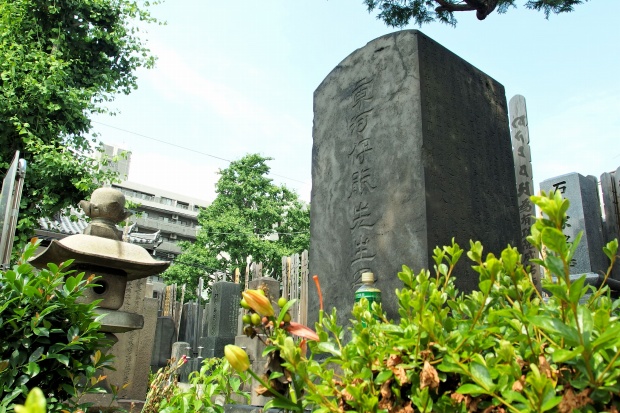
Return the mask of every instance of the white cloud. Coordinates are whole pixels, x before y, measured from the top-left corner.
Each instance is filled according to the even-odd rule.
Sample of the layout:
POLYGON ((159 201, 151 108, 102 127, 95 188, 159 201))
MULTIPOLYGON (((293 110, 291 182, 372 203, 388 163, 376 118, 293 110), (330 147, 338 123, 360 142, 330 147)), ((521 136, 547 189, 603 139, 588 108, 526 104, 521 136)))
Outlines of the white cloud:
MULTIPOLYGON (((254 78, 256 85, 261 82, 261 76, 249 67, 237 67, 238 77, 232 73, 225 79, 229 84, 233 83, 235 87, 213 80, 196 70, 194 62, 188 62, 173 49, 162 43, 152 41, 151 48, 158 57, 157 69, 148 72, 149 81, 172 105, 179 104, 192 106, 196 110, 206 113, 213 112, 221 121, 238 129, 237 136, 263 137, 310 136, 311 131, 301 125, 297 119, 285 112, 287 102, 281 103, 281 113, 276 113, 274 108, 268 105, 269 96, 264 96, 264 100, 259 100, 251 95, 259 93, 263 86, 241 91, 238 85, 251 83, 254 78)), ((213 61, 219 61, 220 57, 211 56, 213 61)))
POLYGON ((173 158, 160 153, 144 152, 137 152, 132 152, 129 181, 135 182, 179 194, 212 202, 215 197, 215 184, 219 178, 217 174, 218 168, 211 165, 201 164, 189 161, 185 162, 179 162, 178 158, 173 158))

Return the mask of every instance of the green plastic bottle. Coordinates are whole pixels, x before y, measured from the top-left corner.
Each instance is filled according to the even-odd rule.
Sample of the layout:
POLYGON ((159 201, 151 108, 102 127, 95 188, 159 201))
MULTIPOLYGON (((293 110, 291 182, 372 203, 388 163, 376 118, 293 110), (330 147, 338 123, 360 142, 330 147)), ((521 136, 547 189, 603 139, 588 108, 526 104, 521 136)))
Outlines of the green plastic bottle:
POLYGON ((374 287, 375 278, 373 272, 366 272, 362 274, 362 281, 363 285, 355 292, 355 302, 358 303, 364 296, 368 301, 369 309, 373 308, 371 307, 373 302, 381 303, 381 292, 378 288, 374 287))

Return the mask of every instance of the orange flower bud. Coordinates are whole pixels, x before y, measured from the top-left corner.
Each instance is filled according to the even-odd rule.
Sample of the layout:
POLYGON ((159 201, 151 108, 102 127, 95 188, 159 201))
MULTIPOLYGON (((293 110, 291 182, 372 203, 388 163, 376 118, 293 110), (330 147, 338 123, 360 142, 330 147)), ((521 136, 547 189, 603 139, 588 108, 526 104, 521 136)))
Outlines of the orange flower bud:
POLYGON ((246 352, 241 348, 237 346, 233 345, 225 345, 224 351, 225 357, 230 364, 236 371, 241 372, 246 371, 250 367, 250 363, 249 358, 246 352))
POLYGON ((248 290, 241 293, 243 297, 251 309, 263 316, 270 317, 274 315, 274 310, 269 299, 265 296, 261 294, 256 290, 248 290))

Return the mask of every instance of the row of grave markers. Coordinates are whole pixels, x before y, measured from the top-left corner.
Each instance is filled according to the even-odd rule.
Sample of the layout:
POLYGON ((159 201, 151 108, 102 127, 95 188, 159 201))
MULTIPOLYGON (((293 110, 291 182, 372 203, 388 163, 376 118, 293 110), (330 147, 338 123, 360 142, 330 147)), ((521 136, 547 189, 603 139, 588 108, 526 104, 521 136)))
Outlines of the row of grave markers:
MULTIPOLYGON (((607 242, 620 237, 620 167, 616 171, 603 173, 599 181, 593 176, 584 176, 578 173, 571 173, 548 179, 540 183, 540 190, 546 193, 558 191, 571 202, 567 213, 567 221, 563 230, 567 241, 574 241, 580 231, 584 234, 570 264, 570 275, 588 274, 593 278, 601 280, 609 265, 608 261, 603 252, 603 247, 607 242), (601 216, 601 203, 598 186, 599 182, 601 187, 604 216, 601 216)), ((526 239, 530 232, 535 209, 529 198, 534 192, 529 135, 525 98, 516 94, 509 103, 510 124, 515 167, 516 187, 519 205, 521 236, 519 248, 525 264, 539 255, 526 239)), ((533 279, 540 288, 540 275, 538 266, 532 265, 533 279)), ((613 269, 611 280, 620 280, 620 272, 618 268, 613 269)))
MULTIPOLYGON (((296 299, 295 305, 290 308, 293 321, 307 324, 307 289, 303 287, 308 281, 308 251, 282 258, 282 282, 270 277, 263 277, 262 265, 253 263, 246 268, 245 286, 239 282, 239 270, 235 271, 234 282, 224 281, 225 277, 209 276, 212 281, 209 302, 203 306, 197 302, 175 303, 174 299, 177 295, 177 285, 166 286, 160 300, 160 314, 157 327, 155 345, 151 364, 154 369, 162 368, 170 357, 178 358, 181 354, 189 358, 189 362, 181 376, 181 380, 186 379, 189 372, 199 369, 203 358, 223 357, 223 349, 226 344, 233 344, 242 333, 241 311, 239 303, 242 288, 266 288, 271 300, 275 303, 280 296, 280 291, 288 299, 296 299)), ((202 285, 198 286, 197 294, 202 290, 202 285)), ((244 343, 249 347, 253 343, 244 343)))

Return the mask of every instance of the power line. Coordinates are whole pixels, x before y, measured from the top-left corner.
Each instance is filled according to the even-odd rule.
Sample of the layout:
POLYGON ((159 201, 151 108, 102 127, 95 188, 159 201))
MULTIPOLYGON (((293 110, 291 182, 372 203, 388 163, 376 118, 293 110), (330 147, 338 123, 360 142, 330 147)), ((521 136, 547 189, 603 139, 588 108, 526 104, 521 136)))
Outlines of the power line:
MULTIPOLYGON (((205 156, 231 163, 233 161, 221 157, 180 145, 152 137, 139 133, 131 131, 101 122, 92 120, 91 122, 127 133, 131 134, 155 141, 181 149, 205 156)), ((288 177, 270 172, 269 175, 276 177, 278 177, 303 184, 307 184, 307 182, 288 177)))
POLYGON ((308 231, 297 231, 295 232, 273 232, 261 234, 257 234, 249 232, 208 232, 208 235, 252 235, 258 236, 281 235, 286 235, 303 234, 307 234, 310 232, 308 231))

